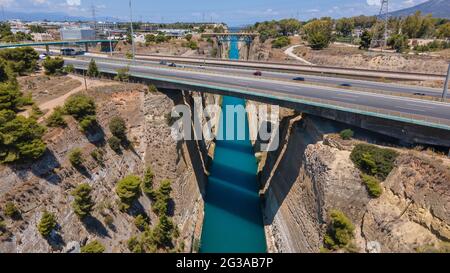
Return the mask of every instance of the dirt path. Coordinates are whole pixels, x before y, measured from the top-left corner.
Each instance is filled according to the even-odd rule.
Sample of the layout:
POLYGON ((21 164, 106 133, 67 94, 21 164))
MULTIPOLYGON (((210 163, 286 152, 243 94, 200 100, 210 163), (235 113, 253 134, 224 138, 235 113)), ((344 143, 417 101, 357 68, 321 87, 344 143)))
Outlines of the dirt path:
POLYGON ((293 51, 295 48, 301 46, 299 45, 294 45, 288 48, 284 51, 284 54, 288 55, 288 56, 300 61, 308 65, 314 65, 314 64, 300 57, 293 53, 293 51))
MULTIPOLYGON (((81 91, 85 90, 85 86, 83 77, 78 76, 74 75, 67 76, 73 79, 79 81, 83 84, 78 87, 73 89, 61 96, 51 100, 38 105, 41 110, 47 113, 39 120, 42 120, 50 115, 53 111, 53 109, 59 106, 63 106, 65 102, 68 97, 81 91)), ((88 91, 92 88, 99 87, 116 85, 117 83, 106 82, 99 80, 86 78, 86 83, 88 91)), ((21 113, 20 114, 28 118, 30 110, 28 110, 21 113)))

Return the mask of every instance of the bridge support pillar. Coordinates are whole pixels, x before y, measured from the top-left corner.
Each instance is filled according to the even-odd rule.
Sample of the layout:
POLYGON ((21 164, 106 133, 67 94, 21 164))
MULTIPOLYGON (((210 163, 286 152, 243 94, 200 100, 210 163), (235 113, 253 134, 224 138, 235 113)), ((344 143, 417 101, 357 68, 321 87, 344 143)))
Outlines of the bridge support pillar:
POLYGON ((45 47, 47 55, 50 55, 49 45, 46 45, 45 47))
POLYGON ((88 49, 88 43, 85 43, 85 52, 89 52, 88 49))

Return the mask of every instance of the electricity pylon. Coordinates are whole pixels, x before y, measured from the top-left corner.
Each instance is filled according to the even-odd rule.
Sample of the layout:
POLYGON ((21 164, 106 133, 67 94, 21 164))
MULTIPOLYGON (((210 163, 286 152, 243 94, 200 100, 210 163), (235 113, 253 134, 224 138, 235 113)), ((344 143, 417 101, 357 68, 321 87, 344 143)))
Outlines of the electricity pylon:
POLYGON ((382 50, 387 46, 388 32, 389 10, 389 0, 379 0, 381 1, 381 5, 379 14, 373 32, 370 48, 373 48, 379 45, 379 47, 380 45, 382 50), (382 34, 380 32, 380 28, 384 28, 384 30, 382 34))

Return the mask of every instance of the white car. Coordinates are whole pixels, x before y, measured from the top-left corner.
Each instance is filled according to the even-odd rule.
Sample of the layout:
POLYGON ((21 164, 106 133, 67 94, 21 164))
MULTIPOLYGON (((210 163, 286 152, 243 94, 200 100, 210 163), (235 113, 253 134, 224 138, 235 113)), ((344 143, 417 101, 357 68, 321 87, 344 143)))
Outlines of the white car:
POLYGON ((39 55, 39 59, 43 60, 47 58, 48 54, 47 53, 43 53, 39 55))

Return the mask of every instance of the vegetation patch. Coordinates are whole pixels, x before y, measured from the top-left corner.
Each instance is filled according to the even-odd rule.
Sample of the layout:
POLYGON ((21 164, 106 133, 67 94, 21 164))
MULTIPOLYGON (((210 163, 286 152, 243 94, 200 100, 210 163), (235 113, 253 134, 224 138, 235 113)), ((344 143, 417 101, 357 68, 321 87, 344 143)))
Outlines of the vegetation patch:
POLYGON ((74 200, 72 204, 72 206, 76 215, 81 219, 85 218, 86 216, 90 215, 94 205, 94 202, 92 201, 91 194, 92 189, 89 184, 85 183, 78 185, 71 193, 71 194, 74 198, 74 200))
POLYGON ((363 175, 362 173, 361 178, 363 182, 366 186, 370 196, 376 198, 377 198, 381 195, 383 191, 379 180, 376 178, 372 176, 364 174, 363 175))
POLYGON ((82 94, 74 94, 68 98, 64 106, 64 111, 68 114, 73 116, 79 123, 81 130, 84 132, 94 128, 96 124, 96 106, 94 100, 86 95, 82 94))
POLYGON ((354 132, 350 129, 346 129, 342 131, 341 130, 340 135, 341 139, 345 140, 349 140, 354 137, 354 132))
POLYGON ((119 197, 121 201, 121 210, 128 210, 133 202, 140 194, 140 189, 141 181, 139 177, 131 175, 129 175, 123 179, 118 182, 116 186, 116 192, 119 197))
POLYGON ((62 107, 56 107, 50 115, 46 120, 46 124, 48 127, 52 127, 57 128, 55 127, 64 128, 67 126, 67 123, 64 118, 64 109, 63 111, 62 107))
POLYGON ((330 215, 330 222, 328 226, 327 233, 324 238, 324 244, 326 248, 334 250, 349 246, 354 237, 354 232, 355 228, 350 219, 342 212, 338 210, 331 210, 330 215))
POLYGON ((358 168, 364 173, 369 175, 374 176, 382 181, 384 181, 394 167, 394 164, 398 154, 395 150, 380 148, 376 146, 368 144, 357 144, 353 150, 350 156, 351 159, 358 168))
POLYGON ((81 253, 103 253, 105 250, 105 248, 99 241, 95 240, 91 242, 82 247, 81 248, 81 253))
POLYGON ((38 224, 38 230, 43 237, 48 237, 55 228, 56 228, 57 224, 56 218, 55 215, 47 211, 44 211, 40 221, 38 224))

